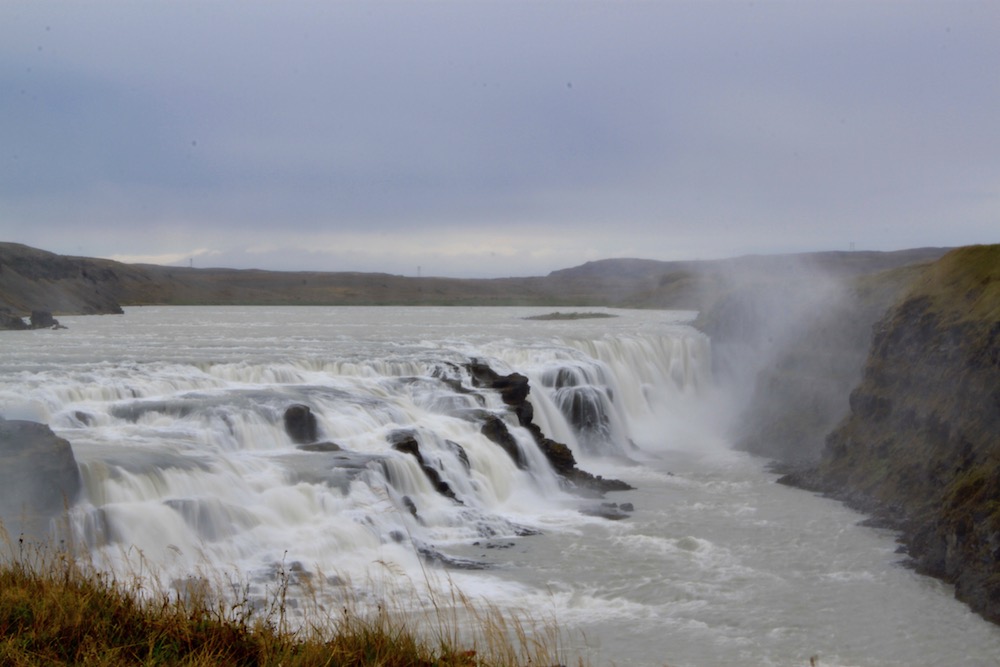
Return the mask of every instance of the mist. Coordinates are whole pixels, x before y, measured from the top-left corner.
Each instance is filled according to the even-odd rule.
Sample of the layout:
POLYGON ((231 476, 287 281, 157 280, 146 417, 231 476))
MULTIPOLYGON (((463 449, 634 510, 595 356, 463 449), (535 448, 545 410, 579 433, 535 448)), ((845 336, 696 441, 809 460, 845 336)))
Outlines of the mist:
POLYGON ((858 384, 869 348, 872 327, 888 308, 915 268, 878 270, 878 266, 864 266, 847 255, 788 256, 777 258, 751 257, 722 264, 706 283, 716 295, 713 305, 700 315, 696 324, 711 336, 713 352, 713 371, 719 387, 720 412, 729 439, 736 448, 796 465, 815 462, 822 453, 826 436, 848 412, 850 391, 858 384))

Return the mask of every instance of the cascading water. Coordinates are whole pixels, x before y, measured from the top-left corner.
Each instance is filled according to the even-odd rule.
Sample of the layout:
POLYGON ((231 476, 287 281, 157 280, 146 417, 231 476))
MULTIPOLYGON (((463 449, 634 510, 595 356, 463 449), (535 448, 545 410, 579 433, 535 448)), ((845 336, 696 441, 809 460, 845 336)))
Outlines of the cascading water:
POLYGON ((71 512, 76 530, 110 565, 131 549, 177 576, 207 564, 227 564, 243 572, 266 572, 282 558, 363 581, 370 561, 391 559, 413 572, 416 554, 436 553, 435 543, 526 533, 506 517, 540 501, 550 503, 562 494, 552 471, 522 436, 526 470, 479 432, 476 413, 504 414, 506 408, 488 392, 476 391, 456 378, 436 379, 437 365, 393 369, 365 367, 345 376, 307 364, 283 366, 276 382, 260 369, 207 368, 201 383, 192 376, 187 384, 164 397, 162 382, 152 390, 133 386, 126 397, 105 404, 75 403, 55 408, 52 421, 58 428, 64 420, 84 418, 95 425, 68 432, 76 447, 86 489, 85 500, 71 512), (283 428, 282 413, 292 404, 307 404, 317 419, 321 443, 296 448, 283 428), (402 432, 414 443, 415 454, 393 447, 402 432), (227 387, 218 387, 216 375, 226 376, 227 387), (407 375, 386 375, 386 370, 404 370, 407 375))
MULTIPOLYGON (((138 569, 152 563, 170 578, 219 566, 264 577, 283 559, 364 582, 370 562, 391 560, 409 573, 418 572, 420 557, 476 568, 477 563, 445 554, 449 546, 482 539, 510 539, 540 531, 545 512, 573 506, 572 485, 559 478, 540 448, 495 391, 478 387, 466 368, 472 355, 419 342, 403 350, 398 340, 366 359, 364 342, 351 340, 344 358, 324 340, 288 355, 277 339, 259 348, 251 338, 220 357, 201 339, 166 336, 155 330, 141 343, 159 349, 147 358, 75 360, 66 373, 22 371, 19 386, 5 397, 5 413, 32 411, 72 442, 83 477, 84 497, 70 512, 74 539, 92 548, 96 559, 106 567, 138 569), (283 413, 290 405, 304 405, 316 420, 317 442, 296 446, 283 426, 283 413), (483 417, 503 420, 514 450, 506 451, 483 434, 483 417)), ((541 374, 532 391, 543 425, 581 455, 624 455, 629 438, 624 411, 612 400, 616 382, 604 363, 557 342, 536 348, 520 361, 541 374)), ((500 343, 486 363, 508 374, 513 368, 501 358, 519 348, 500 343)))
POLYGON ((1000 652, 1000 634, 951 600, 946 589, 896 565, 891 537, 854 525, 859 518, 833 502, 775 485, 760 461, 730 451, 721 439, 719 389, 711 384, 710 343, 675 313, 616 311, 617 319, 529 322, 533 309, 279 308, 142 308, 120 317, 61 318, 68 331, 8 332, 0 349, 0 417, 43 421, 71 443, 82 474, 83 493, 68 515, 73 536, 101 566, 129 573, 155 571, 158 583, 180 589, 191 577, 246 577, 259 596, 281 571, 293 571, 301 581, 324 581, 330 596, 387 595, 423 586, 481 597, 506 610, 550 610, 568 635, 567 647, 597 664, 806 664, 811 653, 826 655, 821 664, 984 664, 1000 652), (629 482, 636 490, 614 494, 602 502, 634 503, 634 512, 593 511, 602 501, 583 497, 539 443, 533 429, 570 449, 582 469, 629 482), (528 378, 530 408, 516 408, 470 368, 483 363, 502 377, 519 372, 528 378), (296 438, 285 425, 286 411, 293 406, 316 420, 296 438), (905 626, 907 641, 886 640, 905 626))
POLYGON ((654 447, 665 417, 684 411, 678 406, 704 400, 710 389, 711 352, 707 338, 687 328, 673 328, 654 332, 619 332, 594 338, 559 338, 560 346, 494 350, 509 365, 527 372, 536 391, 531 400, 544 416, 543 430, 572 444, 575 452, 584 457, 628 457, 636 454, 636 441, 641 440, 654 447))

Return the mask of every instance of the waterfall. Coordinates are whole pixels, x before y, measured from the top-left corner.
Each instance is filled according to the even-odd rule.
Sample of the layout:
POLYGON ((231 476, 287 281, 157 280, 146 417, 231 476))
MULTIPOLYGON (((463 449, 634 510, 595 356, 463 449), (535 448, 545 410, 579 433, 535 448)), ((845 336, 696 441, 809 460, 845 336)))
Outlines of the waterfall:
POLYGON ((654 438, 664 419, 701 400, 711 384, 711 348, 707 337, 688 327, 676 327, 660 333, 628 333, 589 339, 563 338, 559 347, 526 347, 499 353, 509 365, 521 369, 529 375, 533 389, 531 399, 544 431, 568 443, 578 455, 627 457, 634 452, 638 442, 654 438))
POLYGON ((638 426, 677 396, 697 391, 707 381, 708 343, 690 328, 672 326, 661 332, 628 332, 581 338, 450 340, 371 341, 317 336, 316 346, 296 355, 272 331, 233 328, 204 343, 155 329, 122 359, 109 347, 105 359, 76 358, 64 368, 22 369, 15 384, 0 386, 0 407, 36 415, 72 443, 83 481, 83 497, 69 512, 73 535, 103 566, 136 571, 154 562, 167 581, 216 567, 267 579, 279 562, 294 561, 306 569, 362 580, 373 562, 390 562, 415 576, 427 559, 467 568, 477 564, 460 555, 463 545, 478 541, 515 539, 545 530, 551 517, 580 506, 573 484, 556 472, 531 427, 581 457, 627 457, 635 452, 638 426), (502 376, 520 371, 529 377, 531 416, 515 411, 498 391, 481 385, 467 367, 476 358, 502 376), (295 443, 283 424, 286 409, 304 405, 315 422, 315 442, 295 443), (227 335, 236 337, 228 354, 217 340, 227 335), (502 433, 486 433, 486 419, 502 433))

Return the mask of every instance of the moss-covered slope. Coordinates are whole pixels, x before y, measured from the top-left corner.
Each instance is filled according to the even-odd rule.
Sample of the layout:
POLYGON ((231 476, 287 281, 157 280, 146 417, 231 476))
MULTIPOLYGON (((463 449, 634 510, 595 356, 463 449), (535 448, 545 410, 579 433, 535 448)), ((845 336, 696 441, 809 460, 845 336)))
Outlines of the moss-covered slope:
POLYGON ((884 517, 903 529, 903 539, 919 570, 955 583, 957 596, 991 621, 1000 622, 1000 245, 962 248, 951 252, 927 269, 916 284, 876 327, 862 382, 850 395, 850 415, 829 435, 821 464, 804 481, 884 517))

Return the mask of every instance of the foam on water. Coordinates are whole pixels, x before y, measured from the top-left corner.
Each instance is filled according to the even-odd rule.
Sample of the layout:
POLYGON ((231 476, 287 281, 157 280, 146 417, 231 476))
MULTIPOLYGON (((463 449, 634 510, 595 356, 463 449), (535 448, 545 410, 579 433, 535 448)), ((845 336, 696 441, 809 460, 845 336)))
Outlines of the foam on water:
POLYGON ((774 484, 762 461, 731 451, 725 438, 725 388, 712 385, 710 341, 681 322, 690 314, 614 311, 618 318, 545 322, 523 320, 533 309, 284 308, 142 308, 121 317, 63 318, 67 331, 36 331, 10 338, 0 350, 0 416, 44 421, 71 442, 83 475, 85 496, 69 513, 75 535, 102 565, 127 572, 152 571, 168 586, 194 577, 247 577, 255 595, 262 595, 283 571, 298 581, 325 581, 324 595, 376 601, 383 595, 439 609, 458 591, 508 611, 554 617, 564 631, 566 648, 596 664, 763 665, 805 664, 816 654, 823 665, 988 664, 1000 651, 1000 633, 950 598, 950 589, 899 566, 892 535, 856 525, 860 517, 833 502, 774 484), (584 469, 635 486, 603 501, 635 505, 621 522, 602 518, 599 500, 581 498, 566 487, 496 392, 478 387, 463 366, 476 358, 502 374, 520 372, 530 378, 534 422, 547 436, 568 445, 584 469), (283 412, 292 404, 307 404, 317 419, 319 451, 302 451, 284 431, 283 412), (521 465, 479 431, 483 414, 502 417, 514 440, 521 465), (401 437, 418 440, 423 462, 391 445, 401 437), (425 470, 431 467, 453 497, 444 496, 425 470))

